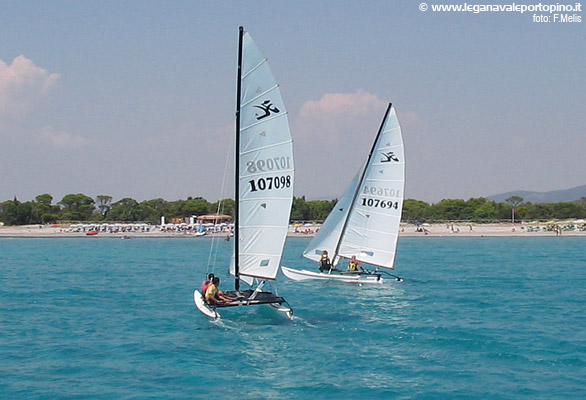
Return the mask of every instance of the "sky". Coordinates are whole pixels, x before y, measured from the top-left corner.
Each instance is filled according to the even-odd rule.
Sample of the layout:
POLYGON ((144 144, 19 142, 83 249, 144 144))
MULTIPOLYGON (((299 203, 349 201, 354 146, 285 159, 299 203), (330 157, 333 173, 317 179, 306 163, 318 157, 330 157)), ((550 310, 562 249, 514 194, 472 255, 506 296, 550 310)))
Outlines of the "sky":
MULTIPOLYGON (((279 84, 289 115, 296 167, 295 194, 309 200, 338 198, 366 158, 390 101, 395 106, 402 127, 406 156, 406 197, 433 203, 449 198, 467 199, 516 190, 546 191, 566 189, 586 184, 586 12, 569 12, 581 22, 555 22, 549 12, 434 12, 431 5, 465 2, 433 0, 423 12, 420 1, 123 1, 27 1, 2 2, 0 9, 0 200, 29 200, 48 192, 57 203, 65 194, 110 195, 116 201, 129 196, 139 201, 161 198, 171 201, 200 195, 212 202, 232 195, 238 26, 244 26, 264 53, 279 84), (551 22, 534 22, 544 14, 551 22)), ((509 4, 492 0, 478 4, 509 4)), ((577 4, 561 0, 558 4, 577 4)))

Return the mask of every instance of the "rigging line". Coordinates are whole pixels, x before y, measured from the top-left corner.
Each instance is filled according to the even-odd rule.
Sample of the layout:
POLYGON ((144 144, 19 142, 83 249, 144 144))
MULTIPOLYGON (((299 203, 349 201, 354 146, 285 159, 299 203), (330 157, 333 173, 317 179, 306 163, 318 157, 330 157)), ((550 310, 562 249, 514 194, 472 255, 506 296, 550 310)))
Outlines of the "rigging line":
MULTIPOLYGON (((227 175, 229 165, 229 161, 231 156, 232 143, 229 141, 227 141, 228 147, 224 171, 223 177, 218 204, 216 211, 217 214, 223 213, 224 207, 224 199, 226 187, 227 175)), ((218 254, 219 240, 219 236, 213 235, 212 237, 206 270, 206 277, 209 272, 211 266, 212 272, 215 268, 218 254), (213 255, 213 261, 211 260, 213 255)))
POLYGON ((376 269, 378 270, 375 270, 375 273, 384 273, 392 277, 396 278, 397 281, 402 282, 404 281, 404 279, 396 275, 388 273, 388 272, 380 270, 376 269))

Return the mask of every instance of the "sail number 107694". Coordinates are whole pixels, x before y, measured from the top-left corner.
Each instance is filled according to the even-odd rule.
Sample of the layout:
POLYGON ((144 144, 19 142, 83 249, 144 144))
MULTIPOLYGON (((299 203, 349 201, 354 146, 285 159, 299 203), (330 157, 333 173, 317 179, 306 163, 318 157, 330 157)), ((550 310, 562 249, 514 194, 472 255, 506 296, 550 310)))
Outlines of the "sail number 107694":
POLYGON ((391 200, 384 200, 373 198, 367 198, 361 197, 362 201, 361 205, 363 206, 372 207, 376 207, 385 209, 398 209, 399 207, 399 202, 394 202, 391 200))
POLYGON ((361 203, 362 206, 379 208, 388 209, 399 209, 399 201, 387 200, 389 198, 400 198, 401 190, 375 186, 366 186, 366 184, 362 190, 362 195, 371 195, 379 197, 388 198, 386 199, 375 198, 367 197, 361 197, 362 202, 361 203))

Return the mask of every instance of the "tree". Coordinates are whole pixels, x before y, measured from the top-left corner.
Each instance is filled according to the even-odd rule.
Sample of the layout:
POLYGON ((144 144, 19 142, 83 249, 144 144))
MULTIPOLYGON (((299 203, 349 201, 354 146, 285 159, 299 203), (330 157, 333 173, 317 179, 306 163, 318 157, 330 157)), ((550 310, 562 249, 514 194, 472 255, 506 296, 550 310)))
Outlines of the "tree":
POLYGON ((554 218, 553 211, 551 204, 545 203, 536 203, 534 204, 530 203, 526 203, 527 209, 527 218, 529 219, 548 220, 554 218))
POLYGON ((497 219, 497 211, 493 203, 486 202, 475 209, 473 215, 474 215, 474 219, 480 221, 484 220, 484 221, 493 219, 497 219))
POLYGON ((337 200, 330 200, 332 201, 324 200, 316 200, 307 202, 309 209, 309 219, 312 220, 322 221, 326 219, 337 202, 337 200))
POLYGON ((586 210, 576 202, 558 202, 558 203, 552 203, 553 213, 557 219, 580 218, 584 218, 586 215, 586 210))
POLYGON ((182 206, 185 201, 186 200, 179 200, 171 202, 166 202, 162 205, 160 209, 161 215, 163 215, 168 218, 166 219, 177 217, 183 217, 181 210, 182 206))
POLYGON ((16 197, 11 201, 4 202, 0 208, 0 219, 7 225, 25 225, 27 224, 38 223, 34 213, 34 202, 27 202, 21 203, 16 197))
POLYGON ((153 224, 159 224, 160 220, 161 215, 160 215, 158 210, 151 206, 149 202, 143 201, 138 205, 137 210, 138 221, 147 222, 153 224))
POLYGON ((112 196, 104 195, 99 195, 96 197, 97 207, 102 215, 105 219, 107 214, 111 208, 110 204, 112 200, 112 196))
POLYGON ((431 206, 432 211, 436 218, 436 219, 449 220, 465 220, 472 217, 465 212, 466 208, 466 201, 459 199, 445 199, 438 203, 431 206))
POLYGON ((139 211, 138 202, 131 198, 124 198, 119 201, 112 204, 109 214, 110 219, 114 221, 135 222, 139 220, 139 211))
POLYGON ((216 212, 217 210, 220 214, 229 215, 233 217, 234 217, 235 209, 235 200, 230 198, 228 198, 221 200, 211 205, 211 211, 216 212))
POLYGON ((506 199, 505 198, 505 202, 509 204, 513 207, 514 207, 523 202, 524 199, 522 197, 518 196, 514 195, 516 196, 512 196, 506 199))
POLYGON ((63 198, 59 203, 63 208, 64 215, 67 219, 74 220, 85 221, 90 218, 95 208, 94 205, 94 200, 90 197, 86 195, 80 193, 78 194, 69 194, 63 197, 63 198))
POLYGON ((50 194, 43 194, 35 197, 35 201, 40 204, 46 205, 47 206, 51 206, 51 205, 53 198, 50 194))
POLYGON ((14 200, 2 202, 2 206, 0 216, 2 221, 7 225, 14 225, 18 224, 18 210, 20 203, 15 196, 14 200))
POLYGON ((181 212, 183 217, 196 216, 202 215, 209 214, 211 209, 212 209, 212 205, 206 200, 202 197, 197 197, 193 199, 191 197, 181 205, 181 212))
POLYGON ((408 199, 403 202, 403 207, 402 212, 403 220, 412 222, 423 221, 428 220, 430 216, 430 210, 431 206, 427 202, 412 199, 408 199))
POLYGON ((483 197, 478 197, 480 198, 472 198, 468 199, 465 203, 465 208, 463 211, 465 214, 470 216, 471 219, 475 214, 476 210, 480 208, 482 208, 486 211, 487 209, 491 207, 491 205, 487 206, 485 205, 490 204, 487 200, 487 199, 483 197))
POLYGON ((55 222, 57 218, 58 209, 53 211, 54 206, 51 205, 53 198, 50 194, 43 194, 35 197, 35 201, 36 201, 33 205, 33 213, 35 214, 35 218, 38 222, 42 223, 55 222))
POLYGON ((140 203, 138 208, 139 216, 139 220, 155 224, 159 223, 161 219, 161 216, 165 215, 165 210, 167 202, 161 198, 146 200, 140 203))
POLYGON ((514 224, 515 219, 515 215, 516 211, 515 207, 521 203, 523 202, 523 198, 515 195, 505 199, 506 202, 511 205, 512 208, 511 213, 511 219, 514 224))
POLYGON ((308 205, 305 199, 305 195, 301 197, 294 197, 293 199, 291 212, 290 219, 293 220, 301 220, 301 221, 310 219, 310 210, 308 205))

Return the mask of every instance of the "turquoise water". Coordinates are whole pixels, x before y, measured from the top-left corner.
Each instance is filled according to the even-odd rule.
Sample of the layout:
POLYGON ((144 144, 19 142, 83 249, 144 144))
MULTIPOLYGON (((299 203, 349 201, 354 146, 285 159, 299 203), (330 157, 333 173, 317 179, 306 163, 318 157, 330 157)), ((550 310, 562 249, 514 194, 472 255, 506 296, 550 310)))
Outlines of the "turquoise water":
MULTIPOLYGON (((296 311, 291 321, 264 306, 223 310, 223 320, 211 321, 198 312, 192 302, 192 292, 207 271, 211 238, 167 239, 56 238, 48 239, 0 239, 0 399, 188 399, 213 397, 247 399, 573 399, 586 398, 586 280, 585 267, 586 241, 582 238, 401 238, 395 272, 406 280, 373 287, 318 282, 296 283, 281 277, 278 290, 296 311)), ((288 238, 283 264, 295 268, 315 268, 312 262, 299 257, 308 239, 288 238)), ((219 241, 218 265, 227 265, 230 243, 219 241)), ((224 279, 220 288, 229 289, 232 284, 223 266, 214 270, 224 279)))

